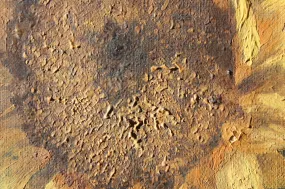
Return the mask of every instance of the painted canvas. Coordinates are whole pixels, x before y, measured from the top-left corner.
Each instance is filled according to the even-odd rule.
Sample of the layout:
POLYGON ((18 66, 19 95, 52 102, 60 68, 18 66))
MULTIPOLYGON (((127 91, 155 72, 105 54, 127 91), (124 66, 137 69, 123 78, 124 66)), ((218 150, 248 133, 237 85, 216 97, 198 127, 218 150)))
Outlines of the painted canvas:
POLYGON ((0 0, 0 133, 0 189, 285 189, 285 0, 279 0, 8 0, 0 0))

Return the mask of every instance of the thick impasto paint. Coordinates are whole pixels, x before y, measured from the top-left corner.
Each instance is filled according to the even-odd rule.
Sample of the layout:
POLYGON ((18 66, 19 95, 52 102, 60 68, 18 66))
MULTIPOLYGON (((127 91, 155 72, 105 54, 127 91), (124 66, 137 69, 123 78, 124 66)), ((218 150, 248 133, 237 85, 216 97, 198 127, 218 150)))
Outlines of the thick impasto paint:
POLYGON ((136 189, 274 189, 285 188, 285 110, 285 89, 283 83, 285 76, 285 48, 283 44, 285 40, 285 1, 281 0, 138 0, 4 0, 0 2, 0 96, 0 189, 115 189, 119 188, 136 189))

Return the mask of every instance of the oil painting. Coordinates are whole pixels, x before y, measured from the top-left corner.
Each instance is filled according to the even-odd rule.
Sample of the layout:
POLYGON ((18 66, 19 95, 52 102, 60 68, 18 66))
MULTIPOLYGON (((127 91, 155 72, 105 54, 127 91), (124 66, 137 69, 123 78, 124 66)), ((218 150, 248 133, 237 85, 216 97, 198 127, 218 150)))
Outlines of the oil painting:
POLYGON ((0 138, 0 189, 285 189, 285 0, 279 0, 8 0, 0 0, 0 138))

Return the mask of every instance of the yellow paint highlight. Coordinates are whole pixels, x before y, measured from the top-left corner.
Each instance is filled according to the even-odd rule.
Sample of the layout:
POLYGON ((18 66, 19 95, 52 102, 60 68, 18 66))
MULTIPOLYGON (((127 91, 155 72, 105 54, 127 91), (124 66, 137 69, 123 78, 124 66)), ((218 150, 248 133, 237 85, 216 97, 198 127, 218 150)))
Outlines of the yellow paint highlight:
POLYGON ((255 188, 261 189, 265 188, 262 185, 262 180, 256 157, 255 155, 237 152, 237 153, 233 155, 229 162, 228 162, 218 171, 216 175, 216 179, 217 189, 246 189, 254 187, 255 188))
POLYGON ((268 11, 284 10, 285 6, 285 1, 281 0, 266 0, 262 2, 261 5, 262 7, 268 11))
POLYGON ((259 94, 257 97, 257 98, 260 103, 261 104, 271 109, 272 110, 276 110, 281 113, 285 115, 285 96, 282 96, 276 93, 271 93, 267 94, 259 94))
POLYGON ((24 188, 27 183, 33 175, 39 170, 48 162, 49 158, 49 154, 46 150, 39 148, 30 145, 28 140, 26 136, 23 132, 18 129, 9 129, 1 129, 0 144, 0 158, 1 156, 0 163, 0 188, 11 189, 20 189, 24 188))
POLYGON ((249 0, 233 0, 233 4, 235 8, 236 12, 235 17, 236 15, 236 26, 238 34, 238 38, 243 61, 243 62, 249 64, 247 65, 252 65, 253 61, 254 58, 258 55, 260 48, 260 39, 257 30, 256 20, 249 0))

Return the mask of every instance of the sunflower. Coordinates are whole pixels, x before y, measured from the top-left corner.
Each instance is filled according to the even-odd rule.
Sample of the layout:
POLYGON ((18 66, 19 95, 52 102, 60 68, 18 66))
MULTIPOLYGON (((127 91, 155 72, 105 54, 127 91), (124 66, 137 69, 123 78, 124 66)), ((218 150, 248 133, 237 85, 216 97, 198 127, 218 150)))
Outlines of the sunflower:
POLYGON ((57 0, 0 1, 3 9, 0 13, 3 23, 0 32, 1 40, 0 89, 1 152, 0 188, 7 189, 115 188, 209 188, 227 189, 256 188, 285 188, 284 149, 284 113, 285 100, 282 82, 284 77, 283 62, 285 31, 282 11, 285 5, 281 0, 223 0, 155 1, 126 0, 122 1, 57 0))

